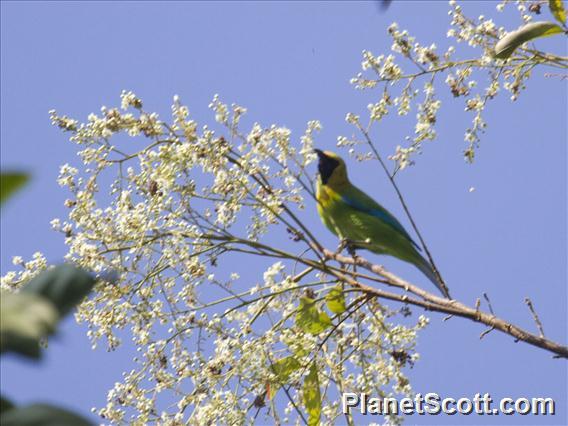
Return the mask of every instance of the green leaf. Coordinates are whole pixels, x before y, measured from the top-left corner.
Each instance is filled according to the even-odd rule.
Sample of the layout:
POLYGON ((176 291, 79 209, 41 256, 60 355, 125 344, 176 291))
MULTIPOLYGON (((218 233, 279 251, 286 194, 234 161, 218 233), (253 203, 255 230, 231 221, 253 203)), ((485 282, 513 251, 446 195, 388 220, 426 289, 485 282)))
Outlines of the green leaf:
POLYGON ((288 356, 279 360, 272 364, 271 368, 273 372, 277 377, 277 381, 272 383, 270 387, 270 392, 269 399, 273 398, 281 386, 287 383, 291 374, 295 371, 301 368, 301 364, 296 358, 292 356, 288 356))
POLYGON ((310 351, 304 348, 298 347, 296 347, 293 352, 295 355, 295 356, 299 358, 302 357, 309 355, 310 351))
POLYGON ((495 58, 502 59, 507 59, 520 46, 524 43, 533 39, 552 35, 564 32, 564 31, 561 27, 554 23, 546 21, 541 21, 527 24, 515 31, 510 32, 497 42, 494 51, 495 58))
POLYGON ((298 313, 296 315, 296 325, 306 332, 315 335, 319 334, 332 325, 330 317, 324 312, 320 312, 317 308, 314 299, 303 297, 300 300, 300 305, 298 309, 298 313))
POLYGON ((566 12, 564 8, 563 1, 561 0, 549 0, 549 8, 554 17, 562 24, 565 25, 566 23, 566 12))
POLYGON ((12 409, 13 408, 15 408, 15 406, 11 401, 6 398, 2 396, 0 396, 0 415, 5 412, 12 409))
POLYGON ((280 384, 287 383, 290 375, 301 367, 301 365, 297 359, 293 356, 289 356, 276 361, 271 367, 272 370, 277 377, 280 384))
POLYGON ((6 173, 0 173, 0 204, 4 202, 14 192, 26 183, 29 178, 27 174, 18 172, 10 172, 6 173))
POLYGON ((91 426, 93 423, 78 415, 69 411, 53 406, 45 404, 35 404, 27 406, 15 408, 8 411, 0 416, 0 424, 3 426, 91 426))
POLYGON ((311 426, 320 425, 321 408, 321 395, 317 367, 315 362, 313 362, 310 367, 309 374, 304 378, 303 393, 303 400, 306 411, 308 415, 308 425, 311 426))
POLYGON ((344 294, 342 287, 339 285, 330 290, 325 297, 328 309, 332 312, 336 314, 340 314, 346 311, 345 299, 344 294))
POLYGON ((95 283, 95 278, 90 274, 83 270, 71 265, 64 264, 49 270, 41 273, 22 287, 22 293, 31 293, 43 296, 54 304, 62 318, 65 315, 79 303, 91 290, 95 283))
POLYGON ((21 293, 2 293, 0 300, 0 352, 13 351, 34 358, 40 357, 39 339, 54 332, 59 316, 56 309, 49 301, 35 294, 21 293))

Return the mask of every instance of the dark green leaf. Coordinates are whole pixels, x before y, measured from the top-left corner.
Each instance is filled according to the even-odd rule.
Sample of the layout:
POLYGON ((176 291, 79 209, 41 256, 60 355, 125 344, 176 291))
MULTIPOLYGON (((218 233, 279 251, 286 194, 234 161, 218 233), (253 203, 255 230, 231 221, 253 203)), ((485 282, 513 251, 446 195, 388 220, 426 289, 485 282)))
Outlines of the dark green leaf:
POLYGON ((15 407, 15 405, 9 400, 8 399, 1 396, 0 397, 0 415, 5 412, 15 407))
POLYGON ((328 309, 335 314, 339 314, 344 313, 346 309, 344 293, 342 287, 339 285, 330 290, 325 297, 328 309))
POLYGON ((57 311, 51 302, 33 293, 3 293, 0 299, 0 352, 13 351, 36 359, 40 356, 39 339, 50 334, 54 331, 59 317, 57 311))
POLYGON ((317 367, 315 362, 313 362, 310 367, 309 374, 304 378, 303 393, 303 400, 306 411, 308 415, 308 425, 311 426, 319 425, 321 413, 321 395, 317 367))
POLYGON ((0 353, 9 352, 13 352, 30 358, 37 359, 41 358, 41 351, 39 339, 35 339, 10 332, 0 332, 0 353))
POLYGON ((325 312, 321 312, 317 309, 315 301, 313 299, 306 297, 302 297, 300 300, 300 305, 298 309, 298 313, 296 315, 296 325, 306 332, 315 335, 320 333, 332 325, 331 319, 329 317, 325 312))
POLYGON ((563 25, 567 24, 566 23, 566 12, 564 8, 563 1, 561 0, 549 0, 549 8, 554 17, 563 25))
POLYGON ((95 283, 95 278, 90 274, 83 270, 73 266, 64 264, 44 272, 40 274, 23 286, 22 292, 38 294, 46 298, 53 303, 59 312, 61 318, 65 315, 79 303, 91 290, 95 283))
POLYGON ((552 35, 564 32, 564 31, 561 27, 554 23, 545 21, 540 21, 527 24, 518 29, 507 34, 500 40, 497 43, 494 50, 494 56, 499 59, 508 59, 516 49, 524 43, 533 39, 552 35))
POLYGON ((34 404, 29 406, 13 408, 0 416, 0 424, 3 426, 89 426, 93 424, 84 418, 72 412, 54 406, 43 404, 34 404))
POLYGON ((0 203, 4 203, 9 196, 18 189, 26 183, 28 179, 28 175, 24 173, 14 172, 7 173, 0 173, 0 203))

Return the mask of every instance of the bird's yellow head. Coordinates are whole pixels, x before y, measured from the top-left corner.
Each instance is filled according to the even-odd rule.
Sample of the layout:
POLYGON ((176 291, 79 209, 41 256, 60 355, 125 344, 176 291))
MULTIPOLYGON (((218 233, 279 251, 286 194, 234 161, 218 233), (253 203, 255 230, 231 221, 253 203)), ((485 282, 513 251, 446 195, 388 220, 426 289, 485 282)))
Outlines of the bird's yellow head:
POLYGON ((342 158, 330 151, 323 151, 315 148, 315 151, 318 156, 318 168, 321 184, 330 186, 339 185, 348 182, 346 166, 342 158))

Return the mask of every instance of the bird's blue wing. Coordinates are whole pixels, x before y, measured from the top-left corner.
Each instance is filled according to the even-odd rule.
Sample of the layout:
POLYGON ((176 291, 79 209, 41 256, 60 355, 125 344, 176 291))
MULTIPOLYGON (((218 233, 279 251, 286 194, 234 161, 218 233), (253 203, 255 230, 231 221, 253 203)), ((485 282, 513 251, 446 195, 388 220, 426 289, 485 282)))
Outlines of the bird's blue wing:
POLYGON ((348 205, 354 209, 377 218, 383 222, 388 224, 403 235, 419 250, 422 250, 420 248, 413 240, 397 219, 389 212, 370 197, 356 187, 353 187, 348 191, 341 193, 342 200, 348 205))

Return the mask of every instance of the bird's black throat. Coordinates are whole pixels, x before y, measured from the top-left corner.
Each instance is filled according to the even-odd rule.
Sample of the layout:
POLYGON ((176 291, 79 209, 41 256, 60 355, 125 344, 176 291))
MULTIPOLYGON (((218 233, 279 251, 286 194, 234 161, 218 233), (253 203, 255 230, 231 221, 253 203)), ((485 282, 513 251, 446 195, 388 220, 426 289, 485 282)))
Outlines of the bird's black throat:
POLYGON ((319 160, 318 165, 318 169, 321 179, 322 183, 325 185, 328 181, 333 172, 339 165, 339 161, 333 158, 326 156, 323 152, 319 151, 319 152, 316 151, 318 155, 319 160))

